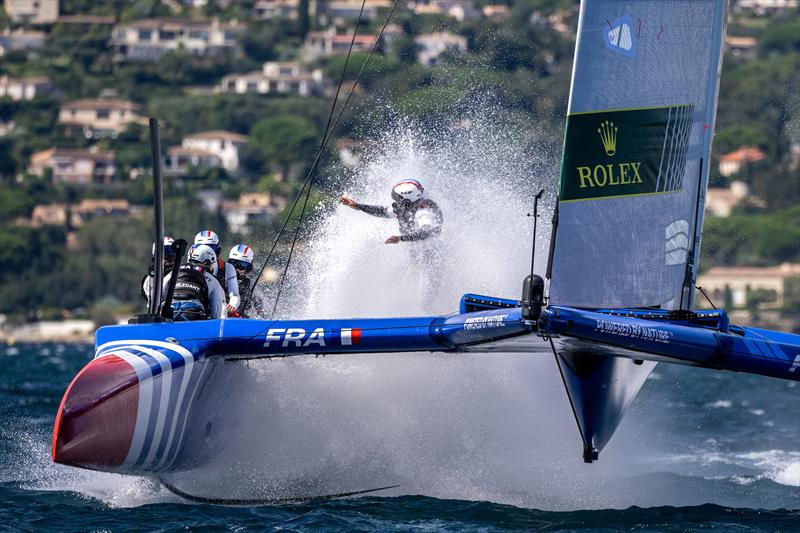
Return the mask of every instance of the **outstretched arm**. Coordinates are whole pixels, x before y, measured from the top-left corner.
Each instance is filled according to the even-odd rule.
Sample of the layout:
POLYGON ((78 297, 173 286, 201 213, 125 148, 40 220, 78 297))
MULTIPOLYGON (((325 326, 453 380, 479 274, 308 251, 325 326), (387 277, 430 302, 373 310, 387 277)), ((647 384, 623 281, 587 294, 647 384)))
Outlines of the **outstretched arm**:
POLYGON ((339 200, 342 204, 370 215, 382 218, 391 218, 392 216, 387 208, 382 206, 376 206, 372 205, 360 204, 353 200, 343 195, 339 200))

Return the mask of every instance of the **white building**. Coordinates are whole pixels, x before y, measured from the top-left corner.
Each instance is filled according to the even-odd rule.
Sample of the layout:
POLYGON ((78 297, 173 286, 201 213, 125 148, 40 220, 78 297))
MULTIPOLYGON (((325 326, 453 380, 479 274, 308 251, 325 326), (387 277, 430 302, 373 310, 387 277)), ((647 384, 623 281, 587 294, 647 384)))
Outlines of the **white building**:
POLYGON ((72 149, 52 148, 32 154, 29 169, 29 173, 41 176, 47 168, 52 172, 53 183, 64 183, 76 185, 87 185, 95 183, 109 184, 115 177, 114 153, 95 149, 72 149))
MULTIPOLYGON (((331 27, 326 30, 321 32, 309 32, 304 43, 303 52, 304 57, 311 60, 321 57, 347 53, 353 38, 352 33, 346 34, 338 34, 336 27, 331 27)), ((377 39, 377 35, 358 34, 353 42, 353 52, 370 52, 377 39)))
POLYGON ((408 3, 416 15, 446 15, 462 23, 464 20, 480 18, 482 14, 475 6, 473 0, 416 0, 408 3))
POLYGON ((298 62, 265 62, 261 71, 257 71, 244 74, 231 74, 223 78, 220 87, 221 92, 241 94, 248 93, 271 94, 293 94, 301 96, 309 96, 322 94, 325 86, 322 70, 318 69, 308 73, 298 62))
MULTIPOLYGON (((299 12, 299 0, 258 0, 253 7, 253 14, 255 18, 264 20, 283 19, 297 20, 299 12)), ((309 15, 313 15, 317 13, 317 2, 314 0, 309 0, 309 15)))
POLYGON ((239 152, 243 146, 247 144, 248 139, 246 136, 226 131, 207 131, 197 133, 184 137, 182 141, 182 148, 210 154, 219 160, 219 165, 229 172, 234 172, 238 170, 239 166, 239 152))
POLYGON ((147 19, 118 25, 113 29, 110 43, 122 59, 145 61, 157 61, 166 53, 180 49, 196 56, 217 56, 234 50, 238 39, 245 29, 243 24, 236 22, 221 22, 217 20, 159 19, 147 19))
POLYGON ((419 62, 429 66, 435 64, 440 56, 447 52, 461 53, 467 51, 467 38, 448 32, 435 32, 437 33, 422 34, 415 38, 415 42, 420 46, 418 57, 419 62))
POLYGON ((798 0, 737 0, 735 3, 734 11, 738 12, 743 11, 751 11, 758 15, 775 14, 779 14, 789 10, 798 8, 798 0))
POLYGON ((286 200, 281 197, 276 197, 266 193, 250 193, 241 195, 238 201, 223 201, 223 214, 230 230, 243 235, 248 235, 250 231, 250 225, 256 223, 265 223, 270 220, 286 206, 286 200))
POLYGON ((163 160, 164 173, 170 175, 182 175, 187 173, 190 168, 222 168, 222 162, 218 156, 206 150, 181 146, 175 146, 169 148, 163 160))
POLYGON ((391 8, 393 3, 391 0, 366 0, 363 10, 361 13, 362 2, 361 0, 335 0, 321 3, 321 8, 328 21, 335 24, 345 24, 358 20, 360 11, 361 15, 361 20, 373 20, 377 18, 381 10, 387 10, 391 8))
POLYGON ((14 22, 18 22, 34 24, 47 24, 55 22, 58 18, 59 8, 59 0, 4 0, 4 9, 6 13, 14 22))
POLYGON ((26 100, 32 100, 35 96, 52 91, 52 84, 48 78, 44 77, 31 77, 16 79, 4 75, 0 77, 0 97, 8 97, 15 101, 26 100))
POLYGON ((46 33, 39 31, 27 31, 20 29, 13 31, 9 28, 5 28, 0 35, 0 56, 13 51, 31 49, 38 49, 43 47, 46 41, 46 33))
POLYGON ((87 138, 108 136, 115 137, 127 128, 129 123, 142 123, 143 119, 138 116, 136 112, 140 106, 132 102, 123 100, 100 98, 98 99, 84 99, 63 103, 60 108, 58 122, 66 126, 78 126, 82 128, 84 133, 87 138))

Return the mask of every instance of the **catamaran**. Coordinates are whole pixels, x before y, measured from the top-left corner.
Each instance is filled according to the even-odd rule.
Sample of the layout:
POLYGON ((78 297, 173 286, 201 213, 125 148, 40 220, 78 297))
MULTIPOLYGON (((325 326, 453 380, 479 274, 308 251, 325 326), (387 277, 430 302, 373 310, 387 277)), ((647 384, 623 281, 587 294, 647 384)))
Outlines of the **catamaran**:
MULTIPOLYGON (((161 478, 198 467, 214 454, 215 441, 202 438, 210 423, 209 401, 224 401, 232 366, 225 362, 275 357, 413 352, 554 354, 577 423, 584 462, 594 462, 609 442, 625 412, 656 365, 661 361, 800 381, 800 336, 731 324, 725 310, 694 310, 694 297, 727 10, 724 0, 584 0, 581 5, 558 192, 546 270, 541 277, 533 271, 524 281, 521 300, 465 293, 456 314, 397 318, 282 320, 233 319, 175 323, 159 317, 158 294, 154 294, 150 315, 139 323, 99 328, 96 335, 95 356, 70 383, 59 408, 52 439, 53 461, 81 468, 161 478)), ((163 242, 163 218, 156 225, 156 242, 163 242)), ((157 187, 156 212, 160 210, 160 193, 157 187)), ((171 487, 188 498, 186 488, 171 487)))

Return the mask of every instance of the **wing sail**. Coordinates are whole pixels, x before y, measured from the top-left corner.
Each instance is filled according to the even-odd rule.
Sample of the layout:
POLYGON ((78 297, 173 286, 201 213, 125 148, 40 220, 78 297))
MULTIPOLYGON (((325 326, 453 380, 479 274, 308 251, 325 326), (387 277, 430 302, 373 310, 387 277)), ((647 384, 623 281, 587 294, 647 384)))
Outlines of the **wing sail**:
POLYGON ((554 304, 588 308, 657 307, 670 309, 691 308, 695 258, 698 252, 703 200, 705 193, 721 63, 726 7, 722 0, 681 0, 670 2, 647 0, 594 0, 582 2, 569 104, 559 190, 559 220, 551 260, 550 301, 554 304))

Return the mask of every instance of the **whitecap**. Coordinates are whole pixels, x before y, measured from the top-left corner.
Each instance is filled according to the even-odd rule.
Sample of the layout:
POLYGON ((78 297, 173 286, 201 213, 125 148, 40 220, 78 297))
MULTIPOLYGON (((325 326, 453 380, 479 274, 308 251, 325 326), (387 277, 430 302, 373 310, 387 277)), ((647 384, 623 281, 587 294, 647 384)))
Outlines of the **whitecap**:
POLYGON ((729 408, 733 405, 731 400, 715 400, 717 401, 706 403, 705 407, 718 409, 723 408, 729 408))

